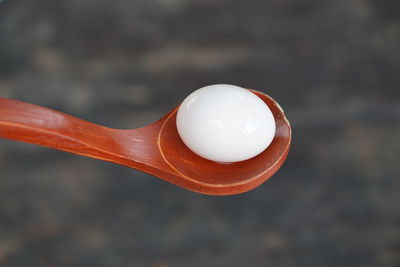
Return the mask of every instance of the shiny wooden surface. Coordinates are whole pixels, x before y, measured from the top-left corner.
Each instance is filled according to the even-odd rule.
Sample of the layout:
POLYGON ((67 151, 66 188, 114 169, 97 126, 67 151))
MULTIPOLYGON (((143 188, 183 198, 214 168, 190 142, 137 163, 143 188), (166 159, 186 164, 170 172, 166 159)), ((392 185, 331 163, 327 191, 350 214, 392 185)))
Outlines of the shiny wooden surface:
POLYGON ((227 195, 241 193, 253 189, 271 177, 281 166, 285 160, 289 150, 291 138, 291 127, 280 107, 271 97, 256 91, 250 90, 261 98, 270 108, 276 120, 276 135, 270 146, 262 153, 256 157, 242 162, 226 164, 217 163, 201 158, 189 150, 182 142, 177 132, 175 120, 178 107, 156 122, 146 127, 132 130, 124 130, 112 129, 88 122, 63 113, 46 108, 10 99, 0 98, 0 137, 44 146, 76 154, 108 161, 146 172, 184 188, 201 193, 215 195, 227 195))

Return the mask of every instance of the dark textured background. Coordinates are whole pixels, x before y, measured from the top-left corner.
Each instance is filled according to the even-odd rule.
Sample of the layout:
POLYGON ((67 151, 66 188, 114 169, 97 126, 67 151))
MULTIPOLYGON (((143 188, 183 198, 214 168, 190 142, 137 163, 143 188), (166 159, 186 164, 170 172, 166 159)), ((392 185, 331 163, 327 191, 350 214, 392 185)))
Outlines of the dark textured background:
POLYGON ((255 190, 242 195, 227 197, 204 196, 181 189, 148 175, 124 167, 25 144, 0 139, 0 266, 7 266, 251 266, 321 266, 325 267, 352 266, 373 267, 400 266, 400 1, 396 0, 122 0, 79 0, 39 1, 0 1, 0 96, 13 98, 53 108, 109 127, 134 128, 152 122, 178 104, 192 91, 202 86, 215 83, 232 83, 268 93, 280 102, 292 124, 294 135, 292 150, 284 167, 268 182, 255 190))

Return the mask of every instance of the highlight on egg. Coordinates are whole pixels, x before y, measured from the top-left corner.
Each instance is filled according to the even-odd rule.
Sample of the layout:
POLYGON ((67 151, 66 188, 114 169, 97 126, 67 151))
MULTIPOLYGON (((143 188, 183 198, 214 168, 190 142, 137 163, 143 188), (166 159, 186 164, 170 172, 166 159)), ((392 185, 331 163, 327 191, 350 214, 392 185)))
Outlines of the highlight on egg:
POLYGON ((263 152, 271 143, 275 135, 276 126, 274 117, 271 111, 264 101, 250 91, 237 86, 225 84, 215 84, 198 89, 189 95, 182 103, 178 111, 176 120, 178 133, 184 143, 191 151, 204 158, 216 162, 227 163, 243 161, 254 157, 263 152))

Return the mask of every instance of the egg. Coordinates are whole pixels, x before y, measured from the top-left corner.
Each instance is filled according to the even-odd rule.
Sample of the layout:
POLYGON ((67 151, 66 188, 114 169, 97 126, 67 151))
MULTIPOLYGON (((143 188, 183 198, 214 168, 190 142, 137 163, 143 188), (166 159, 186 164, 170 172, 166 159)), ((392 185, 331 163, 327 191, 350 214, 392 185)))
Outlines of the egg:
POLYGON ((225 84, 216 84, 200 88, 193 92, 183 101, 178 110, 176 122, 178 132, 183 142, 191 151, 204 158, 213 161, 223 163, 227 163, 243 161, 254 157, 264 151, 271 143, 275 135, 276 126, 274 117, 271 111, 264 101, 250 91, 237 86, 225 84))

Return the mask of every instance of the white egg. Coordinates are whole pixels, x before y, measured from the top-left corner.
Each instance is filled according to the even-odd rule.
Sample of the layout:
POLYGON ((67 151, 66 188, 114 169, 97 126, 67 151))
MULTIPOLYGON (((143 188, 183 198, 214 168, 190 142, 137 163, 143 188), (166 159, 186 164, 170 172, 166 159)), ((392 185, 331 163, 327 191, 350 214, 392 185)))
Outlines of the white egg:
POLYGON ((224 84, 217 84, 204 87, 195 91, 186 98, 181 105, 178 111, 177 118, 177 129, 182 140, 189 149, 200 156, 213 161, 226 163, 246 160, 256 156, 265 150, 271 143, 275 135, 275 121, 272 113, 264 101, 251 92, 243 88, 236 86, 224 84))

